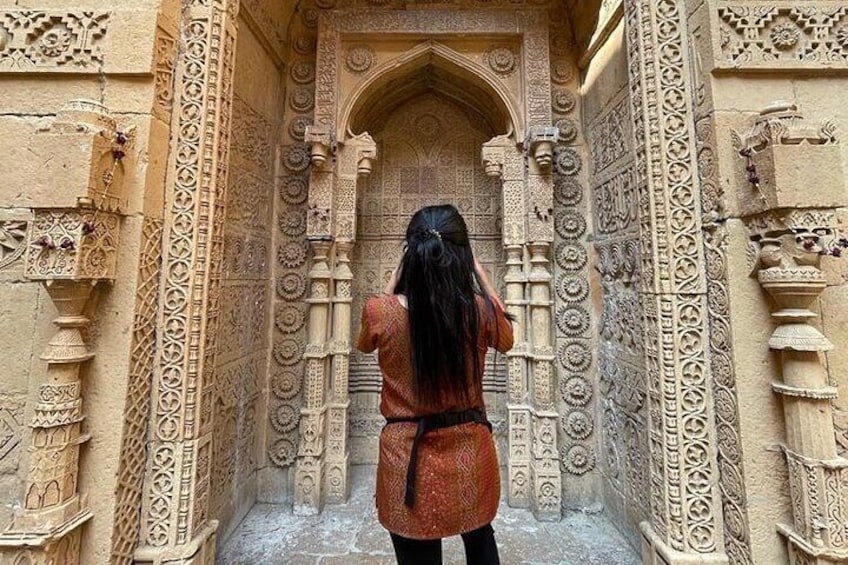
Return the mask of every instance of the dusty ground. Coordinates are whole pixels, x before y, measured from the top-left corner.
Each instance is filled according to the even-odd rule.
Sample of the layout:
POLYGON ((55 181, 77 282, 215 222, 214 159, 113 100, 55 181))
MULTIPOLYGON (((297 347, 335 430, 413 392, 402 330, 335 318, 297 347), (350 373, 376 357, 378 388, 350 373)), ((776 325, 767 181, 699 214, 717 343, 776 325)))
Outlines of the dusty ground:
MULTIPOLYGON (((218 563, 224 565, 248 564, 253 565, 356 565, 361 564, 390 565, 395 563, 389 536, 377 521, 373 501, 373 467, 353 467, 352 472, 352 493, 350 501, 344 505, 328 507, 321 516, 307 517, 293 516, 288 506, 261 504, 255 506, 219 553, 218 563)), ((637 565, 639 560, 635 552, 602 516, 569 513, 558 523, 538 523, 529 511, 510 508, 502 503, 498 516, 493 524, 503 565, 531 564, 536 565, 637 565)), ((444 564, 449 565, 465 563, 461 538, 444 539, 444 564)))

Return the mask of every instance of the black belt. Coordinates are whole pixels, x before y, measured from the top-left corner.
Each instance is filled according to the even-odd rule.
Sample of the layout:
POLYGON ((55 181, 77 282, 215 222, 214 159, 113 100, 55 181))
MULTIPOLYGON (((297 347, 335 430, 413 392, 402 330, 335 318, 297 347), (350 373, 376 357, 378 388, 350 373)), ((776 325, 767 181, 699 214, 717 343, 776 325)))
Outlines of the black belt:
POLYGON ((407 470, 406 488, 404 502, 407 507, 412 508, 414 504, 416 475, 417 468, 418 450, 422 437, 431 430, 450 427, 472 422, 485 424, 491 432, 492 427, 483 411, 476 409, 470 409, 458 412, 444 412, 424 416, 387 418, 387 424, 406 422, 414 422, 418 424, 411 451, 410 459, 407 470))

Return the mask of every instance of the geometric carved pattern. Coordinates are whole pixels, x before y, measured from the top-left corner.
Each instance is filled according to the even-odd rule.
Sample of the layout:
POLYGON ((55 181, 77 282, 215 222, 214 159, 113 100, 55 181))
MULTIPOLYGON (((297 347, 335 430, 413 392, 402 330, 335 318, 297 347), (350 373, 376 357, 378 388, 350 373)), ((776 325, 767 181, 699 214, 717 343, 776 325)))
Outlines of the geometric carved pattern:
POLYGON ((779 69, 828 68, 848 68, 848 7, 832 2, 784 2, 782 6, 775 6, 774 2, 744 0, 716 8, 720 24, 719 33, 715 33, 724 60, 719 59, 718 64, 724 68, 736 69, 756 68, 779 69))
POLYGON ((26 247, 26 243, 27 221, 21 220, 10 220, 8 221, 0 221, 0 269, 8 266, 21 257, 26 247))
POLYGON ((652 541, 680 552, 705 553, 720 552, 720 534, 717 530, 717 471, 711 446, 715 440, 712 398, 706 360, 706 282, 702 267, 703 255, 697 174, 690 125, 693 121, 690 78, 685 64, 686 8, 680 0, 641 1, 626 3, 631 98, 637 163, 637 183, 640 196, 640 235, 644 252, 640 277, 643 302, 649 413, 658 415, 649 420, 651 532, 652 541))
POLYGON ((111 563, 128 564, 133 563, 133 553, 137 544, 143 481, 146 461, 146 437, 150 408, 150 397, 157 329, 156 320, 158 300, 158 287, 161 264, 162 220, 144 218, 142 228, 142 247, 139 259, 138 284, 136 294, 131 361, 127 387, 128 394, 126 403, 118 480, 111 559, 111 563))
POLYGON ((99 45, 105 36, 110 13, 98 12, 59 13, 40 11, 13 11, 0 12, 0 70, 24 72, 41 71, 74 72, 89 72, 102 65, 104 59, 99 45))

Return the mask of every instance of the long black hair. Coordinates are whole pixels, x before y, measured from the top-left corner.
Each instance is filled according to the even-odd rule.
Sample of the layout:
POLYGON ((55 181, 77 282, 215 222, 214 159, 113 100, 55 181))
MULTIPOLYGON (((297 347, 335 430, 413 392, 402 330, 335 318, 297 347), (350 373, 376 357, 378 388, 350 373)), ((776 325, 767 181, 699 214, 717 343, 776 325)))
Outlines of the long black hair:
POLYGON ((480 352, 477 345, 482 316, 478 310, 477 296, 482 295, 489 312, 494 313, 492 301, 482 290, 475 271, 475 265, 465 220, 453 205, 438 205, 421 208, 413 215, 406 232, 406 249, 402 257, 400 277, 393 292, 406 295, 410 322, 412 363, 415 389, 418 398, 427 402, 436 402, 444 392, 468 400, 469 376, 469 361, 473 362, 473 375, 479 370, 480 352))

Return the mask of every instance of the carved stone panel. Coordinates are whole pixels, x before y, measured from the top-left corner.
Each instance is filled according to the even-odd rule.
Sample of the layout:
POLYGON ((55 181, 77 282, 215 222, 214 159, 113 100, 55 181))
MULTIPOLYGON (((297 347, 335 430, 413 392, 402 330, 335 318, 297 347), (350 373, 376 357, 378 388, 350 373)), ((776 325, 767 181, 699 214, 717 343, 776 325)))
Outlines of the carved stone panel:
MULTIPOLYGON (((359 331, 360 313, 366 299, 382 291, 392 271, 400 259, 406 227, 413 213, 423 206, 435 204, 455 204, 464 216, 470 233, 475 254, 497 281, 502 278, 501 209, 498 181, 484 175, 479 158, 481 145, 493 135, 466 110, 435 94, 427 94, 401 106, 373 136, 378 145, 379 158, 370 177, 359 181, 358 228, 352 263, 354 279, 351 335, 355 338, 359 331)), ((384 421, 379 413, 380 372, 375 355, 351 354, 349 382, 351 407, 350 414, 351 455, 353 463, 376 463, 376 441, 384 421)), ((490 416, 497 429, 503 429, 506 378, 504 357, 489 357, 484 386, 490 416)))

